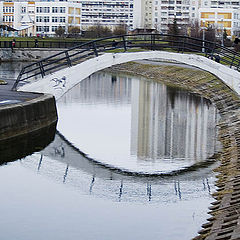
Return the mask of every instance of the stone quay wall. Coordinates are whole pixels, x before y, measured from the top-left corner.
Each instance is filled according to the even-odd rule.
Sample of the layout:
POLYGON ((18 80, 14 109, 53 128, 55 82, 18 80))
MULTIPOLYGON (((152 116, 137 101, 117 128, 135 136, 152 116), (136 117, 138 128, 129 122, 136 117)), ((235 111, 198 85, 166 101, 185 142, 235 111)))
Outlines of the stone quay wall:
POLYGON ((56 107, 55 98, 51 95, 47 94, 43 94, 31 100, 15 104, 4 105, 0 107, 0 141, 15 137, 39 130, 42 128, 49 126, 53 124, 56 124, 57 120, 57 111, 56 107))
POLYGON ((54 55, 63 51, 65 49, 53 49, 47 48, 43 49, 31 48, 21 48, 13 49, 13 50, 10 48, 1 48, 0 51, 0 61, 4 62, 15 61, 27 61, 25 62, 37 61, 44 58, 54 55))

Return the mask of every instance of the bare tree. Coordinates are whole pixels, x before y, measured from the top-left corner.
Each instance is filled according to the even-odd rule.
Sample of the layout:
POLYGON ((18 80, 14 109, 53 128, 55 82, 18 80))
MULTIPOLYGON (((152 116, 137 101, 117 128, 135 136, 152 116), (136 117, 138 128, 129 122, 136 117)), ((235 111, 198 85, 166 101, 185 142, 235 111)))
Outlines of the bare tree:
POLYGON ((113 35, 123 35, 127 33, 127 28, 126 24, 119 24, 121 25, 117 25, 114 29, 113 31, 113 35))
POLYGON ((79 27, 74 27, 70 26, 68 29, 68 33, 73 36, 78 36, 80 33, 81 32, 79 27))
POLYGON ((112 34, 112 33, 111 29, 106 26, 102 26, 102 25, 98 23, 99 24, 93 25, 95 26, 90 26, 86 31, 84 35, 86 36, 84 37, 95 38, 111 36, 112 34))
POLYGON ((61 26, 60 26, 55 30, 55 34, 60 37, 63 37, 65 32, 65 29, 61 26))

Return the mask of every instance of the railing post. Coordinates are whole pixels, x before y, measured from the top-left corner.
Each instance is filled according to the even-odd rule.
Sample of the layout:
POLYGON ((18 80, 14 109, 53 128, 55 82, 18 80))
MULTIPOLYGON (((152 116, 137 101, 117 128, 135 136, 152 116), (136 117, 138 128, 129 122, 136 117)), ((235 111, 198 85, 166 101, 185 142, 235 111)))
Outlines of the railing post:
POLYGON ((230 66, 230 69, 233 65, 233 61, 234 62, 236 55, 236 53, 235 53, 232 59, 230 66))
POLYGON ((211 59, 213 60, 214 53, 215 51, 216 43, 214 41, 214 43, 211 54, 211 59))
POLYGON ((42 78, 45 76, 45 72, 43 66, 42 61, 41 61, 38 63, 40 71, 42 78))
POLYGON ((240 66, 240 60, 238 61, 237 72, 239 70, 240 66))
POLYGON ((123 42, 124 50, 126 53, 127 49, 127 46, 125 36, 123 36, 123 42))
POLYGON ((184 53, 185 45, 185 38, 183 38, 183 42, 181 43, 183 43, 182 48, 182 55, 184 53))
POLYGON ((150 45, 152 51, 153 49, 153 35, 151 33, 150 45))
POLYGON ((17 78, 17 79, 14 84, 12 88, 13 91, 14 89, 14 92, 17 88, 18 83, 19 83, 24 72, 24 67, 20 72, 17 78))
POLYGON ((68 51, 65 52, 65 53, 67 60, 68 66, 71 67, 72 65, 71 60, 69 56, 68 51))
POLYGON ((94 52, 96 56, 97 57, 98 57, 98 53, 95 42, 92 43, 92 44, 94 52))

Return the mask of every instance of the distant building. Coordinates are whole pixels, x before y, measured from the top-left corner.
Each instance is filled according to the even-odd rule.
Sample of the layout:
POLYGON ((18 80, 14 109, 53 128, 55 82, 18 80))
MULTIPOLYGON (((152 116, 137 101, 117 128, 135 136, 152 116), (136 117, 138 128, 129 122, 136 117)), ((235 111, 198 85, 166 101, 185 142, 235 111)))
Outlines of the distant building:
POLYGON ((106 26, 113 30, 116 26, 123 25, 129 30, 133 29, 133 0, 123 0, 119 1, 107 0, 81 0, 79 1, 82 5, 82 13, 81 17, 82 23, 82 29, 85 30, 89 27, 94 25, 98 25, 98 24, 106 26))
POLYGON ((187 28, 192 21, 198 19, 198 14, 199 2, 194 0, 153 0, 155 1, 149 0, 134 0, 134 29, 137 28, 137 29, 141 28, 146 30, 149 29, 155 29, 161 33, 167 33, 169 24, 173 23, 173 20, 175 17, 180 28, 187 28))
POLYGON ((77 27, 81 30, 81 4, 77 3, 62 1, 51 2, 33 1, 29 1, 19 2, 13 1, 15 2, 0 2, 0 19, 2 20, 1 24, 13 27, 15 29, 22 35, 31 36, 51 36, 55 35, 55 30, 59 28, 60 26, 64 28, 66 33, 68 32, 68 28, 72 26, 77 27))
POLYGON ((223 33, 224 29, 225 29, 228 35, 229 36, 233 37, 234 36, 239 36, 240 30, 240 11, 239 9, 225 8, 199 8, 201 26, 204 27, 202 26, 208 27, 206 26, 212 25, 215 29, 216 27, 217 34, 220 38, 223 33))

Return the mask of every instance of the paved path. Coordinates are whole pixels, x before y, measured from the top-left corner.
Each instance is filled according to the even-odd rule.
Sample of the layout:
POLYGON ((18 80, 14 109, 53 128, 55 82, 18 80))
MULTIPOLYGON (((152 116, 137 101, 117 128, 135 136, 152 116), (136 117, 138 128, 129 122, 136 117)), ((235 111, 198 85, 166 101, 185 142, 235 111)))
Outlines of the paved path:
MULTIPOLYGON (((9 84, 5 85, 0 85, 0 106, 5 105, 10 103, 14 103, 27 101, 37 97, 41 95, 42 94, 35 93, 23 92, 11 91, 11 89, 15 81, 14 79, 8 79, 6 80, 5 81, 9 84)), ((1 79, 3 80, 5 79, 1 79)))

